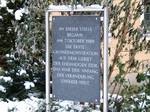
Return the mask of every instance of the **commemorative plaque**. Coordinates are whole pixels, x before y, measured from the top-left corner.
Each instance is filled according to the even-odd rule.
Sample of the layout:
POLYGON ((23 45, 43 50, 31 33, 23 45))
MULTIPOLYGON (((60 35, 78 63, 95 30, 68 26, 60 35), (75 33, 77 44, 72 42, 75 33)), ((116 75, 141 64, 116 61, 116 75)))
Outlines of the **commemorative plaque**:
POLYGON ((98 16, 53 16, 52 19, 52 83, 53 81, 52 86, 53 97, 57 99, 68 100, 80 101, 85 102, 91 102, 98 103, 100 99, 100 38, 100 17, 98 16))

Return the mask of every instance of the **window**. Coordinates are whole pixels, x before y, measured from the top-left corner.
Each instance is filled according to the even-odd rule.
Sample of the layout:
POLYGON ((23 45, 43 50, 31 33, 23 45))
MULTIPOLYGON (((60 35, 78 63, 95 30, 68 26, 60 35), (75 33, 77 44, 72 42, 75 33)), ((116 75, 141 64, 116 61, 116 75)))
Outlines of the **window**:
POLYGON ((145 33, 150 34, 150 0, 144 0, 144 29, 145 33))

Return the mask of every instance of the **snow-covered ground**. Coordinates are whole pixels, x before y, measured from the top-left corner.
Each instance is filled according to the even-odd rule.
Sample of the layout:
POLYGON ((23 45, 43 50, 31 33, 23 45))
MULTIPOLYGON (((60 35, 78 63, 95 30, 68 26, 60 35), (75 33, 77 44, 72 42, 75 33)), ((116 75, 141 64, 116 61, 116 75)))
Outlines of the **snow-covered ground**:
MULTIPOLYGON (((14 110, 11 112, 38 112, 36 111, 41 112, 38 110, 43 109, 44 109, 46 105, 45 106, 45 101, 44 99, 40 99, 32 96, 32 97, 29 98, 22 101, 7 101, 9 102, 0 101, 0 112, 8 112, 10 110, 14 110)), ((59 102, 53 101, 53 103, 54 103, 52 108, 51 109, 56 112, 83 112, 81 111, 88 109, 86 110, 90 110, 90 112, 100 112, 99 108, 101 107, 98 105, 96 105, 96 109, 89 108, 89 103, 80 104, 79 102, 67 101, 57 101, 59 102)), ((117 96, 115 95, 111 96, 115 98, 117 96)), ((118 99, 122 98, 120 97, 122 96, 118 96, 118 99)), ((102 100, 101 101, 102 103, 102 100)))
MULTIPOLYGON (((15 102, 10 101, 6 102, 2 101, 0 101, 0 112, 8 112, 10 110, 14 110, 11 112, 38 112, 36 111, 40 112, 41 107, 42 108, 44 108, 45 105, 42 104, 44 104, 44 100, 43 99, 39 99, 34 97, 29 98, 31 99, 27 99, 23 101, 13 101, 15 102)), ((52 110, 56 112, 80 112, 89 107, 88 103, 83 104, 85 105, 80 105, 80 103, 71 101, 58 101, 60 102, 55 102, 54 106, 53 106, 52 110)), ((98 104, 95 110, 91 109, 89 110, 92 112, 101 112, 99 111, 99 107, 98 104)))
POLYGON ((23 101, 13 101, 15 102, 11 101, 5 102, 4 101, 0 101, 0 112, 8 112, 10 110, 15 110, 12 112, 36 112, 34 111, 38 110, 39 106, 40 106, 40 102, 44 102, 44 100, 43 99, 39 99, 34 97, 29 98, 31 99, 27 99, 23 101))

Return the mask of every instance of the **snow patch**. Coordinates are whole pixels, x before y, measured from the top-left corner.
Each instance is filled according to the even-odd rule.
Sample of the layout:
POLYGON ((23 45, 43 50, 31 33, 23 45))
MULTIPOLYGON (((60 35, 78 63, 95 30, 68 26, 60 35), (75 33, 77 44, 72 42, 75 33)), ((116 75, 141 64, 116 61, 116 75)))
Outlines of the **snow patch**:
POLYGON ((0 3, 0 7, 6 7, 7 6, 6 2, 7 4, 6 0, 1 0, 0 3))
POLYGON ((102 8, 103 7, 98 4, 94 4, 90 6, 91 8, 102 9, 102 8))
POLYGON ((3 112, 8 112, 8 103, 1 101, 0 104, 0 111, 3 112))
POLYGON ((0 17, 1 21, 3 18, 1 15, 0 17))
POLYGON ((6 92, 6 90, 1 84, 0 86, 0 91, 5 92, 6 92))
POLYGON ((44 102, 44 100, 42 99, 37 98, 33 97, 26 99, 22 101, 8 101, 8 103, 3 101, 0 101, 0 112, 8 112, 8 110, 11 111, 9 110, 14 110, 16 112, 35 112, 39 110, 39 104, 40 102, 44 102))
POLYGON ((26 88, 27 90, 31 88, 31 87, 35 87, 35 84, 33 82, 25 81, 24 86, 25 86, 25 90, 26 88))
MULTIPOLYGON (((96 10, 94 9, 98 10, 101 10, 103 7, 98 4, 94 4, 90 6, 83 6, 79 4, 79 5, 76 6, 76 10, 84 10, 82 9, 91 10, 96 10)), ((72 6, 70 5, 56 5, 50 4, 52 5, 49 5, 48 9, 51 10, 65 10, 63 11, 68 10, 72 10, 72 6)))
POLYGON ((15 19, 17 20, 21 20, 21 18, 23 15, 24 12, 25 14, 25 10, 21 8, 22 9, 17 10, 15 13, 15 19))
POLYGON ((150 71, 148 71, 146 72, 143 73, 147 76, 150 76, 150 71))
POLYGON ((5 82, 9 82, 7 81, 12 82, 13 81, 11 77, 8 77, 0 76, 0 80, 2 80, 2 78, 5 82))
POLYGON ((64 102, 60 102, 59 105, 63 107, 67 107, 66 108, 69 106, 70 108, 72 104, 73 106, 73 101, 62 101, 64 102))
POLYGON ((20 71, 20 75, 26 74, 26 70, 21 69, 23 70, 20 71))
POLYGON ((12 14, 13 14, 13 11, 15 10, 7 8, 8 12, 12 14))
POLYGON ((22 10, 17 10, 15 13, 15 18, 16 20, 20 20, 23 15, 21 11, 22 10))

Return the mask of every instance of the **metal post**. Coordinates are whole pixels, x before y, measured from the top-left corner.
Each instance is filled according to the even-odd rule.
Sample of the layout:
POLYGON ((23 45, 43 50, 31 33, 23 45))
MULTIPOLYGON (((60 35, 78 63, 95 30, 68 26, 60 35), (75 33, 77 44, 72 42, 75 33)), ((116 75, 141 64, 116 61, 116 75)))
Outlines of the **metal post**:
POLYGON ((50 112, 50 48, 49 33, 49 13, 50 12, 46 11, 45 16, 45 20, 46 34, 46 112, 50 112))
POLYGON ((108 8, 107 5, 104 9, 104 73, 103 76, 104 74, 103 79, 103 112, 108 112, 108 8))

